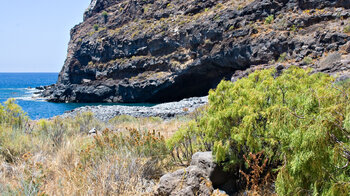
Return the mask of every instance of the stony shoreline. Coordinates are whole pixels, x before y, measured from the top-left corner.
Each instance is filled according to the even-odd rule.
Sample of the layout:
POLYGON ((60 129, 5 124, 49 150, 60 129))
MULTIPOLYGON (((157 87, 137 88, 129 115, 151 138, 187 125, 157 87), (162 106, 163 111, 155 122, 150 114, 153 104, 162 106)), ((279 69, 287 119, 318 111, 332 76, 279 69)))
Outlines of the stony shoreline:
POLYGON ((73 117, 80 113, 86 112, 90 111, 93 112, 96 118, 102 121, 107 121, 117 116, 122 115, 127 115, 135 117, 159 117, 165 119, 169 119, 174 117, 188 114, 192 112, 199 107, 204 105, 208 103, 208 96, 203 97, 196 97, 184 99, 180 101, 176 102, 172 102, 160 104, 151 107, 139 106, 122 106, 118 105, 108 106, 88 106, 77 108, 73 110, 67 112, 59 116, 64 117, 73 117))

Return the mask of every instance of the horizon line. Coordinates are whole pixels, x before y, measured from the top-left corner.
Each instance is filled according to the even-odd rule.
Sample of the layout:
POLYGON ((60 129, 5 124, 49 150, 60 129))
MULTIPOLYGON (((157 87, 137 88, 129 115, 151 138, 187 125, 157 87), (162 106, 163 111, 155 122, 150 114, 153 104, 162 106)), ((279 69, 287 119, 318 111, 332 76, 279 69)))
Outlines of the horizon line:
POLYGON ((26 72, 27 71, 20 72, 16 72, 6 71, 4 72, 0 71, 0 73, 61 73, 58 71, 59 72, 45 71, 40 71, 26 72))

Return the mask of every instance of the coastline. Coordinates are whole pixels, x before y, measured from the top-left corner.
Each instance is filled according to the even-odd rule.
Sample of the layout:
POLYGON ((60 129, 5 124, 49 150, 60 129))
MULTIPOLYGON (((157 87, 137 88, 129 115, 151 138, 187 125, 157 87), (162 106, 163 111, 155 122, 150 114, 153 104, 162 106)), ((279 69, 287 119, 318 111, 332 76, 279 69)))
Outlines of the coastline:
POLYGON ((119 106, 121 105, 105 106, 101 105, 97 106, 86 106, 77 108, 70 111, 65 112, 64 114, 58 116, 63 118, 70 117, 75 117, 77 114, 91 111, 95 116, 98 119, 106 122, 113 118, 117 116, 123 115, 127 115, 135 117, 159 117, 163 119, 169 119, 173 118, 177 116, 183 116, 195 111, 198 108, 207 104, 208 102, 208 96, 204 97, 195 97, 184 99, 180 101, 176 102, 171 102, 159 104, 151 107, 139 106, 119 106))
POLYGON ((179 101, 148 105, 148 104, 124 105, 96 103, 90 103, 93 105, 86 105, 82 103, 82 105, 76 107, 70 103, 52 103, 48 102, 47 98, 41 96, 44 86, 39 86, 41 87, 23 88, 24 94, 13 98, 19 101, 24 110, 30 117, 33 120, 47 119, 49 120, 58 117, 66 118, 67 117, 75 117, 78 113, 82 113, 91 111, 97 119, 106 122, 117 116, 124 115, 135 117, 159 117, 165 120, 174 118, 178 116, 182 116, 187 115, 193 112, 198 108, 207 104, 208 102, 208 96, 186 98, 179 101), (50 115, 45 114, 40 117, 33 117, 33 111, 27 109, 33 104, 38 108, 48 110, 52 107, 53 112, 49 112, 54 114, 50 115), (63 110, 60 112, 56 111, 63 110))

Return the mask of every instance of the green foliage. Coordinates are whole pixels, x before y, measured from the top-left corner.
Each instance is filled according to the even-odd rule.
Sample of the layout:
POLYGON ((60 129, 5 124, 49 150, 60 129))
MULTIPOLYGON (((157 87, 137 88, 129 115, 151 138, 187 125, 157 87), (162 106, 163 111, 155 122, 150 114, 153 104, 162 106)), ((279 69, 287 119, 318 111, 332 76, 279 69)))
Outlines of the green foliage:
POLYGON ((16 104, 14 99, 8 99, 2 106, 0 103, 0 157, 4 159, 8 162, 14 162, 19 157, 26 152, 31 143, 30 137, 26 133, 26 129, 24 129, 28 122, 28 118, 21 108, 16 104))
MULTIPOLYGON (((108 14, 105 10, 104 12, 103 10, 102 15, 104 19, 104 22, 107 23, 108 19, 108 14)), ((97 31, 97 30, 96 29, 96 31, 97 31)))
POLYGON ((7 125, 12 127, 19 128, 23 127, 28 120, 28 118, 21 108, 15 103, 15 99, 8 99, 2 106, 0 103, 0 124, 3 125, 7 125))
POLYGON ((98 31, 99 29, 98 23, 97 25, 96 23, 93 27, 95 31, 98 31))
POLYGON ((348 25, 344 27, 344 33, 350 33, 350 25, 348 25))
POLYGON ((204 107, 197 108, 194 112, 190 113, 189 118, 194 119, 185 124, 187 125, 182 127, 169 139, 168 139, 166 143, 168 148, 172 154, 172 157, 175 163, 179 163, 182 165, 188 165, 191 160, 192 156, 195 152, 202 151, 210 151, 212 148, 212 144, 203 140, 206 134, 198 129, 198 121, 202 118, 203 114, 206 110, 206 106, 202 106, 204 107))
POLYGON ((175 133, 171 139, 167 140, 167 145, 168 149, 172 152, 172 155, 174 162, 178 162, 182 165, 188 165, 188 164, 191 160, 192 155, 196 152, 199 151, 206 151, 211 149, 211 148, 210 144, 208 144, 202 141, 202 139, 204 135, 200 132, 199 131, 197 126, 196 121, 192 121, 185 127, 180 128, 180 129, 175 133))
POLYGON ((215 17, 213 18, 216 22, 217 21, 221 19, 221 15, 219 14, 215 15, 215 17))
POLYGON ((285 61, 287 56, 287 53, 285 52, 281 54, 277 61, 277 62, 281 62, 280 63, 285 61))
POLYGON ((56 149, 60 147, 61 146, 64 139, 66 133, 65 133, 68 128, 67 129, 67 124, 65 124, 63 120, 59 118, 55 118, 54 120, 50 121, 43 119, 38 122, 38 128, 35 133, 37 136, 41 136, 42 139, 45 139, 52 144, 55 148, 56 149))
POLYGON ((297 31, 297 27, 295 25, 291 25, 293 26, 289 29, 293 32, 296 32, 297 31))
POLYGON ((304 63, 308 65, 312 63, 313 61, 311 57, 305 57, 303 60, 304 63))
POLYGON ((213 152, 217 161, 227 169, 234 171, 238 168, 243 170, 247 169, 243 157, 253 153, 264 151, 264 159, 268 159, 267 166, 270 170, 275 169, 279 171, 276 183, 277 192, 281 195, 337 195, 337 193, 346 193, 350 191, 350 167, 344 167, 350 158, 347 153, 350 146, 349 136, 350 128, 350 107, 348 95, 349 91, 349 85, 340 86, 333 83, 335 78, 321 73, 311 74, 309 70, 292 67, 285 71, 277 78, 275 69, 257 71, 233 83, 228 81, 222 81, 215 90, 209 91, 209 104, 208 109, 201 119, 179 135, 194 134, 202 140, 198 144, 204 143, 213 144, 213 152))
POLYGON ((263 23, 268 24, 269 24, 273 23, 274 19, 274 15, 269 15, 269 16, 265 18, 265 22, 263 23))
POLYGON ((229 27, 229 31, 231 31, 235 29, 234 25, 232 25, 229 27))

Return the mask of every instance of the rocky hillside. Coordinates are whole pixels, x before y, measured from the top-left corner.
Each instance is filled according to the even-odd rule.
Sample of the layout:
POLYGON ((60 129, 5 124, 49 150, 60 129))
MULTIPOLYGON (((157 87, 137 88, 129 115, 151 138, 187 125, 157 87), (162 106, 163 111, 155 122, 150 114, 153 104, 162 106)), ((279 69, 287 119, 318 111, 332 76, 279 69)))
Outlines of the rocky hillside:
POLYGON ((67 58, 56 85, 46 88, 43 95, 55 102, 162 102, 178 100, 188 97, 206 95, 209 89, 215 87, 221 79, 231 79, 232 75, 236 76, 245 75, 240 71, 279 65, 283 67, 291 65, 306 66, 335 74, 347 75, 347 70, 350 69, 350 43, 350 0, 184 0, 93 0, 84 15, 84 21, 72 29, 67 58))

